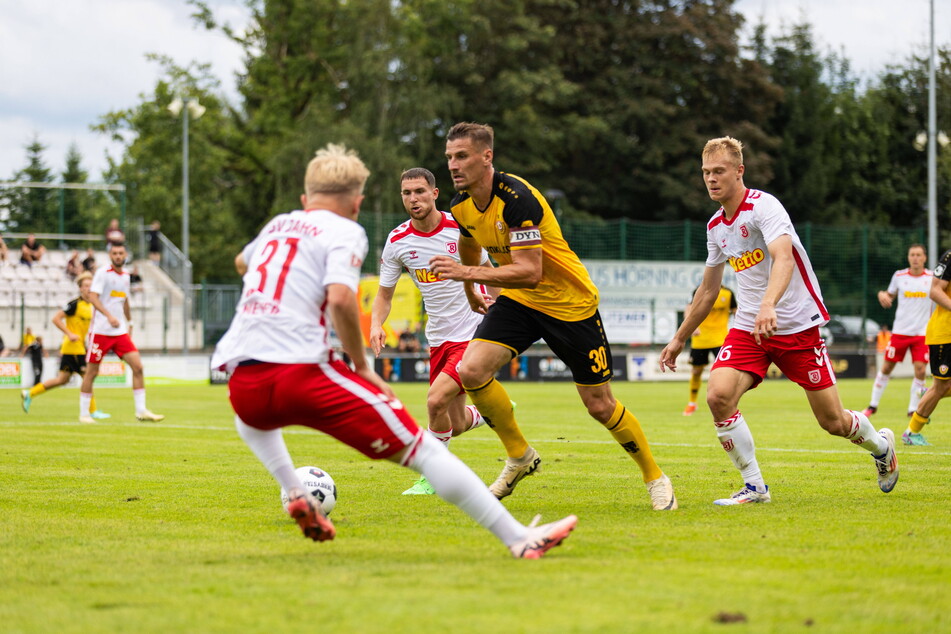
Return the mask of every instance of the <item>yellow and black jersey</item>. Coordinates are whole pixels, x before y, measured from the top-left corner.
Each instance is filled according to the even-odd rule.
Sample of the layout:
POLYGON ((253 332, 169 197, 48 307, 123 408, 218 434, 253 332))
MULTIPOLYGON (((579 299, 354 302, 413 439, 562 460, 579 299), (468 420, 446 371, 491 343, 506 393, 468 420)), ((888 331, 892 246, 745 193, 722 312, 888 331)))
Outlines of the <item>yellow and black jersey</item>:
POLYGON ((64 335, 60 350, 61 354, 85 355, 85 342, 91 321, 93 309, 91 304, 80 298, 75 298, 65 305, 62 310, 66 315, 65 323, 68 330, 79 336, 78 340, 74 342, 64 335))
POLYGON ((718 295, 708 315, 697 328, 697 333, 691 338, 691 348, 696 349, 709 349, 721 347, 728 332, 730 315, 736 310, 737 304, 735 296, 731 289, 721 285, 718 295))
MULTIPOLYGON (((951 312, 946 309, 939 304, 935 303, 935 308, 928 322, 925 336, 927 345, 938 345, 951 343, 951 312)), ((951 249, 942 255, 933 273, 935 279, 951 282, 951 249)), ((944 290, 951 297, 951 283, 944 290)))
POLYGON ((512 250, 541 248, 543 253, 543 273, 541 282, 535 289, 503 289, 502 295, 552 317, 565 321, 580 321, 594 314, 598 306, 598 291, 580 260, 565 241, 558 223, 546 200, 535 188, 519 177, 496 171, 493 178, 493 195, 486 209, 479 210, 467 192, 461 192, 452 200, 451 211, 463 236, 474 238, 500 265, 510 264, 512 250))

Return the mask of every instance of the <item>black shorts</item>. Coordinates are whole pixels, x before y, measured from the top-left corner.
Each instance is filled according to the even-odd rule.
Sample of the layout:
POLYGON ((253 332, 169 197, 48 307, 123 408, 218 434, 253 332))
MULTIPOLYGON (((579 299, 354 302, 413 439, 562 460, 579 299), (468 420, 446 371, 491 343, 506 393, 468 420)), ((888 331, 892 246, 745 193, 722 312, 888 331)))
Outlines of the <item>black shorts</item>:
POLYGON ((936 345, 929 345, 930 367, 932 375, 937 378, 946 379, 951 378, 951 344, 940 344, 936 345))
POLYGON ((539 339, 543 339, 551 349, 571 370, 574 382, 579 385, 592 386, 607 383, 613 377, 613 366, 610 348, 604 332, 599 311, 584 320, 570 322, 554 318, 503 296, 492 305, 473 338, 498 344, 510 349, 513 357, 523 352, 539 339))
POLYGON ((86 362, 85 355, 61 354, 60 371, 63 371, 80 374, 84 374, 86 367, 86 362))
POLYGON ((715 360, 720 350, 720 346, 713 348, 692 348, 690 352, 690 364, 696 366, 704 366, 708 364, 711 356, 715 360))

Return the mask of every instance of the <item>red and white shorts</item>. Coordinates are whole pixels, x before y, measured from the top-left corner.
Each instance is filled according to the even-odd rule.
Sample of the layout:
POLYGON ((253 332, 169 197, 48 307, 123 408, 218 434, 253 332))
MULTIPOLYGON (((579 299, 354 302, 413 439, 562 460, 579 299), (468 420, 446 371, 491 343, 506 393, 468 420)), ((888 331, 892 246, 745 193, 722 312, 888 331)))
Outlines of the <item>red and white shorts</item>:
POLYGON ((893 333, 890 338, 889 343, 885 350, 884 360, 894 362, 900 362, 904 360, 907 351, 911 350, 911 357, 913 362, 922 362, 927 363, 929 360, 929 349, 925 341, 925 336, 912 336, 895 334, 893 333))
POLYGON ((138 351, 128 334, 113 336, 94 334, 86 354, 86 359, 87 363, 99 364, 108 352, 113 351, 121 360, 126 354, 138 351))
POLYGON ((464 390, 457 369, 469 342, 446 342, 438 346, 430 349, 430 385, 432 385, 436 378, 440 373, 444 373, 451 377, 458 386, 460 395, 464 390))
POLYGON ((294 425, 301 425, 326 433, 373 459, 387 458, 415 442, 423 432, 398 400, 391 401, 374 386, 355 373, 341 360, 320 364, 290 364, 256 363, 237 367, 229 380, 229 398, 236 413, 245 424, 258 429, 269 430, 294 425))
POLYGON ((754 388, 763 380, 771 362, 775 364, 785 376, 807 390, 812 391, 822 390, 835 385, 836 381, 824 342, 819 335, 818 326, 798 333, 787 335, 776 335, 770 338, 761 338, 761 343, 757 344, 751 333, 731 328, 712 368, 727 367, 751 373, 755 379, 754 388))

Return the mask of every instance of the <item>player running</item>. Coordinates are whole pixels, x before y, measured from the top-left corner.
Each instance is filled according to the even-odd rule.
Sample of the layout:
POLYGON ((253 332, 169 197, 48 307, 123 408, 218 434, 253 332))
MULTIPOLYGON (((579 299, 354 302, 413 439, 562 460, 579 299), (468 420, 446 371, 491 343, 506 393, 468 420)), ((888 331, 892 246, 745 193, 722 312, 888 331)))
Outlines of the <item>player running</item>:
POLYGON ((914 369, 914 378, 911 386, 907 411, 909 417, 913 414, 926 389, 925 380, 926 366, 929 360, 929 349, 925 339, 926 330, 934 305, 930 297, 933 276, 931 271, 925 268, 926 250, 922 244, 912 244, 906 254, 910 267, 894 272, 887 290, 880 290, 877 295, 880 305, 887 310, 897 299, 897 307, 891 337, 885 352, 883 363, 874 380, 869 407, 863 412, 868 417, 876 413, 882 396, 896 364, 904 360, 906 353, 910 351, 914 369))
MULTIPOLYGON (((377 357, 385 344, 386 334, 382 328, 390 312, 395 289, 404 268, 421 292, 428 318, 426 335, 430 348, 430 388, 427 395, 428 428, 430 432, 448 448, 451 438, 482 425, 484 421, 475 406, 465 406, 465 393, 456 368, 469 342, 482 319, 482 315, 471 310, 462 283, 437 278, 427 267, 431 256, 447 254, 458 259, 459 228, 450 215, 435 208, 435 202, 438 196, 434 175, 426 168, 413 168, 401 174, 401 198, 410 219, 397 227, 388 235, 381 257, 379 287, 371 312, 370 345, 377 357)), ((424 475, 403 495, 428 495, 436 493, 424 475)), ((482 251, 482 265, 491 267, 487 254, 482 251)))
MULTIPOLYGON (((53 315, 52 322, 64 335, 60 350, 61 358, 58 376, 21 391, 23 410, 28 413, 33 399, 47 391, 68 383, 74 373, 83 376, 86 370, 86 353, 85 344, 92 316, 93 307, 89 302, 89 291, 93 277, 91 273, 86 272, 77 276, 76 281, 80 294, 53 315)), ((94 419, 106 419, 111 416, 96 409, 95 402, 93 398, 90 402, 90 416, 94 419)))
POLYGON ((88 299, 95 309, 90 329, 91 341, 86 357, 88 368, 84 375, 80 395, 80 423, 95 423, 91 413, 91 403, 93 399, 93 384, 99 372, 100 363, 105 355, 112 351, 132 369, 132 386, 136 419, 143 421, 162 421, 165 417, 151 412, 147 409, 143 367, 140 355, 129 334, 132 324, 129 301, 130 285, 130 273, 122 269, 128 255, 123 243, 111 243, 109 250, 111 266, 99 268, 94 275, 88 299))
POLYGON ((745 188, 742 144, 731 137, 708 140, 702 154, 702 175, 710 197, 722 205, 707 224, 708 256, 702 282, 693 299, 694 307, 659 357, 661 370, 676 370, 676 361, 688 337, 709 312, 719 292, 725 263, 729 263, 736 273, 738 289, 738 308, 731 328, 708 378, 707 399, 719 440, 743 478, 745 486, 729 498, 715 500, 714 505, 733 505, 770 502, 771 496, 758 465, 751 431, 738 407, 741 396, 761 383, 771 362, 804 389, 818 424, 830 434, 842 437, 872 453, 881 491, 892 491, 899 477, 894 435, 890 429, 875 430, 865 415, 842 407, 826 349, 817 329, 829 320, 814 271, 786 210, 772 194, 745 188))
POLYGON ((282 436, 282 427, 298 424, 322 431, 374 459, 387 459, 424 475, 441 498, 455 505, 504 543, 515 558, 538 558, 567 537, 578 520, 572 515, 551 524, 524 526, 513 518, 476 475, 431 435, 420 429, 386 383, 375 373, 366 358, 360 326, 357 293, 361 267, 369 247, 364 229, 356 222, 369 172, 356 154, 331 143, 307 165, 301 209, 274 217, 236 258, 236 267, 243 277, 242 294, 231 325, 216 347, 211 366, 230 369, 229 393, 239 434, 290 497, 286 508, 307 537, 320 542, 334 539, 337 530, 299 480, 282 436), (344 351, 353 361, 353 370, 337 357, 328 344, 328 325, 332 321, 344 351))

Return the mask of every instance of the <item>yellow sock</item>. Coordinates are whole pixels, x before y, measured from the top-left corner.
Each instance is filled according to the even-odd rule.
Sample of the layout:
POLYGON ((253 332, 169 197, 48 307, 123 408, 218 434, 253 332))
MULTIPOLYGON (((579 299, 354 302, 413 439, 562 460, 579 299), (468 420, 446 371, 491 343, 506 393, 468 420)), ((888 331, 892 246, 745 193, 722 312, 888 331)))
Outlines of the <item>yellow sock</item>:
POLYGON ((609 430, 616 441, 626 450, 639 466, 642 472, 644 483, 649 482, 662 476, 662 472, 653 457, 647 440, 636 417, 622 405, 620 401, 617 401, 615 410, 608 422, 603 425, 609 430))
POLYGON ((689 402, 696 403, 700 387, 701 387, 702 377, 698 376, 691 375, 689 383, 690 397, 689 402))
POLYGON ((506 391, 497 380, 493 379, 481 386, 473 388, 465 388, 468 395, 485 420, 487 425, 494 430, 505 447, 508 457, 513 458, 522 458, 530 446, 522 434, 515 419, 512 404, 506 391))
POLYGON ((45 386, 41 383, 40 383, 33 386, 30 390, 30 394, 31 398, 39 395, 45 392, 46 390, 45 386))
POLYGON ((909 423, 909 429, 914 433, 920 433, 924 426, 928 423, 929 419, 921 416, 916 412, 912 416, 909 423))
POLYGON ((96 403, 95 400, 95 396, 91 397, 90 406, 90 414, 96 411, 97 411, 96 403))

